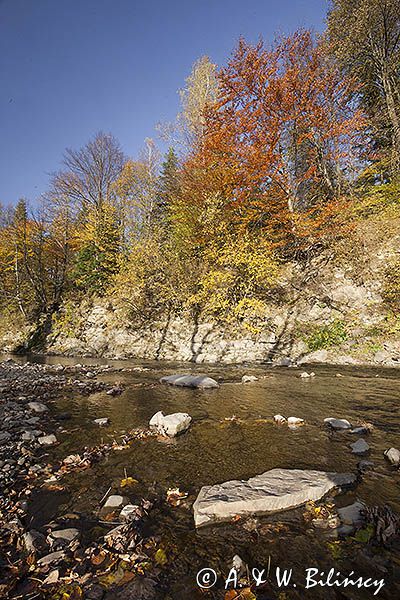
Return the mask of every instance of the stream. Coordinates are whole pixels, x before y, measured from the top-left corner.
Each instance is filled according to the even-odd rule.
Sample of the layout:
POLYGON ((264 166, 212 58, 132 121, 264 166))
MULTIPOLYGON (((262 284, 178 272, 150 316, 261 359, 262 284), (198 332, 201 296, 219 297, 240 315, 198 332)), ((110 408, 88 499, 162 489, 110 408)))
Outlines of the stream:
POLYGON ((173 507, 165 502, 151 513, 150 532, 158 537, 166 555, 169 583, 167 598, 224 598, 223 586, 233 558, 237 553, 250 568, 293 568, 293 585, 276 592, 281 600, 295 598, 373 598, 373 590, 351 588, 315 587, 304 591, 304 570, 311 567, 327 572, 332 567, 346 576, 352 570, 358 575, 385 579, 385 587, 378 593, 380 598, 400 598, 400 546, 387 550, 377 547, 372 553, 361 543, 337 541, 335 532, 312 529, 303 519, 304 508, 271 516, 245 519, 194 530, 192 504, 202 486, 234 479, 247 479, 275 467, 356 473, 359 460, 366 459, 374 461, 374 468, 364 474, 356 488, 334 497, 338 507, 360 500, 370 506, 388 504, 400 514, 400 473, 385 460, 383 453, 389 447, 399 447, 399 418, 400 378, 397 370, 347 367, 314 366, 315 378, 299 378, 302 369, 236 365, 232 366, 174 364, 158 362, 113 361, 51 357, 32 357, 28 360, 55 364, 108 364, 120 370, 98 375, 101 381, 122 384, 124 392, 115 398, 101 391, 90 396, 63 397, 51 406, 52 414, 70 413, 69 421, 61 421, 57 437, 60 444, 48 450, 50 461, 61 460, 68 455, 79 453, 84 446, 92 446, 115 439, 130 429, 147 426, 152 415, 160 410, 165 413, 188 412, 193 420, 189 431, 175 439, 165 440, 154 437, 135 442, 125 450, 111 452, 105 460, 84 471, 67 475, 63 479, 64 490, 51 492, 39 489, 33 493, 30 509, 33 527, 39 528, 60 515, 74 513, 88 516, 84 534, 89 539, 99 534, 91 525, 90 515, 97 511, 104 496, 110 488, 116 489, 124 476, 132 477, 138 482, 124 493, 132 502, 153 492, 165 498, 168 488, 177 488, 189 494, 180 506, 173 507), (325 417, 345 418, 354 424, 366 421, 374 426, 373 432, 365 437, 371 449, 367 457, 353 455, 348 445, 360 437, 346 432, 333 432, 322 425, 325 417), (177 372, 206 373, 222 384, 217 390, 197 390, 167 386, 159 383, 159 377, 177 372), (212 591, 200 590, 196 582, 197 571, 207 567, 215 569, 220 581, 212 591), (276 413, 304 418, 307 424, 294 430, 273 423, 272 418, 276 413), (93 420, 108 416, 111 425, 100 428, 93 420), (255 375, 259 380, 246 384, 240 383, 243 374, 255 375))

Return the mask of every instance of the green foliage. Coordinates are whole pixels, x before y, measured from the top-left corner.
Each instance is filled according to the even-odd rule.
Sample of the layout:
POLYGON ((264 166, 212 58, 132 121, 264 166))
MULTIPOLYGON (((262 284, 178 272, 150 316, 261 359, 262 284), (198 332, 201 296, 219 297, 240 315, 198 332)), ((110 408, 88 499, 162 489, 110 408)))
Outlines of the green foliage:
POLYGON ((390 208, 398 209, 400 213, 400 180, 394 180, 390 182, 383 183, 379 183, 380 174, 379 169, 376 165, 365 170, 359 181, 358 188, 358 199, 353 206, 353 213, 357 216, 365 218, 369 216, 383 212, 390 208))
POLYGON ((92 293, 102 295, 113 277, 119 268, 121 244, 121 237, 115 209, 110 205, 103 205, 100 209, 96 209, 91 212, 81 238, 81 246, 77 253, 73 278, 79 289, 92 293))
POLYGON ((347 331, 345 323, 340 320, 335 320, 335 321, 327 325, 315 328, 310 335, 305 338, 307 344, 310 351, 315 351, 321 349, 327 349, 339 345, 347 339, 347 331))

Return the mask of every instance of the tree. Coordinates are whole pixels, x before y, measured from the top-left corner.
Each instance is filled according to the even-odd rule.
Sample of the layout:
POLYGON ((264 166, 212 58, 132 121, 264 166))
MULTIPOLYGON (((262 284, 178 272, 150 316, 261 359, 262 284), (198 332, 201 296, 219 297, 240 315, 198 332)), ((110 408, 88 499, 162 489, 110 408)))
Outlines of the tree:
POLYGON ((228 64, 218 75, 220 87, 217 102, 205 111, 206 127, 202 142, 194 154, 184 166, 202 173, 197 182, 191 177, 195 187, 192 192, 186 193, 186 198, 198 207, 204 192, 202 181, 213 182, 207 197, 219 198, 233 223, 245 230, 260 229, 276 246, 288 250, 304 243, 311 246, 328 233, 334 223, 333 213, 339 214, 345 176, 345 161, 348 166, 362 123, 360 114, 354 110, 349 97, 351 82, 345 79, 332 61, 328 62, 320 45, 315 43, 310 32, 300 31, 292 36, 283 39, 271 49, 260 43, 253 47, 242 39, 228 64))
POLYGON ((64 156, 63 163, 65 170, 61 171, 53 176, 52 185, 52 194, 58 197, 65 196, 76 203, 78 209, 84 212, 93 207, 100 209, 103 203, 110 202, 112 187, 120 175, 126 160, 118 142, 112 135, 99 132, 95 137, 79 150, 67 149, 64 156))
POLYGON ((75 267, 73 275, 74 281, 80 289, 86 292, 102 295, 119 269, 121 246, 120 228, 116 208, 110 203, 103 202, 100 208, 94 207, 89 211, 86 223, 79 233, 79 249, 76 255, 75 267))
POLYGON ((159 183, 156 204, 153 216, 153 222, 156 224, 166 225, 168 221, 170 209, 173 201, 177 198, 180 189, 179 172, 179 161, 174 149, 170 147, 161 166, 161 172, 159 178, 159 183))
POLYGON ((398 172, 400 165, 400 0, 334 0, 328 19, 328 33, 335 55, 339 60, 344 73, 354 75, 360 84, 356 91, 364 108, 369 116, 372 134, 375 146, 379 150, 391 149, 392 175, 398 172))
POLYGON ((179 90, 179 94, 182 108, 175 122, 159 126, 163 136, 175 145, 181 147, 183 155, 187 155, 203 136, 205 124, 204 111, 207 106, 214 103, 216 99, 218 90, 217 71, 216 65, 211 62, 208 56, 203 56, 194 63, 190 74, 186 79, 186 85, 183 89, 179 90))

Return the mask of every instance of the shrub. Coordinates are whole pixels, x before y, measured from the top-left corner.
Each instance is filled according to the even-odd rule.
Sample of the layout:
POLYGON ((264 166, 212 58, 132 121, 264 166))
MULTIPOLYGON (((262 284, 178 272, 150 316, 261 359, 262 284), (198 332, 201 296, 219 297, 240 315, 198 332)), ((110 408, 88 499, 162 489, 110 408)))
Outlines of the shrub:
POLYGON ((347 332, 345 324, 339 320, 335 320, 333 323, 315 328, 309 336, 307 336, 305 340, 310 351, 315 351, 321 349, 326 349, 340 344, 347 339, 347 332))

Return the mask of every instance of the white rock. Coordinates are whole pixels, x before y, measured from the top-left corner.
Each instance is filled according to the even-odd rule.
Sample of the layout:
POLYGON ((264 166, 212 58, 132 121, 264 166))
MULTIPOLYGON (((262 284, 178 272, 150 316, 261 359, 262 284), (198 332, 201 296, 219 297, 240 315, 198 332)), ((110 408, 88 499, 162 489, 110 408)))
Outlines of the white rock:
POLYGON ((189 428, 192 418, 186 413, 173 413, 173 414, 164 416, 161 410, 151 417, 149 424, 151 429, 155 430, 161 435, 165 435, 173 437, 185 431, 189 428))
POLYGON ((303 425, 305 421, 304 420, 304 419, 296 417, 289 417, 287 420, 289 427, 297 427, 303 425))
POLYGON ((400 452, 398 449, 394 448, 390 448, 384 452, 384 456, 388 459, 391 464, 395 466, 400 466, 400 452))
POLYGON ((311 378, 315 377, 315 373, 313 372, 309 373, 307 372, 303 372, 300 374, 300 378, 311 378))
POLYGON ((94 420, 94 423, 100 426, 105 426, 109 424, 110 422, 109 418, 105 417, 103 418, 99 418, 94 420))
POLYGON ((38 440, 39 444, 49 446, 47 445, 52 445, 56 443, 57 443, 57 439, 55 435, 53 434, 52 434, 38 438, 38 440))
POLYGON ((229 520, 236 515, 261 515, 291 509, 304 504, 309 501, 318 501, 334 488, 350 485, 356 482, 355 474, 347 473, 329 473, 312 470, 294 470, 277 468, 269 471, 245 481, 235 480, 202 488, 193 506, 195 523, 196 527, 221 521, 229 520))
POLYGON ((103 507, 104 508, 108 508, 113 509, 122 508, 126 503, 127 505, 127 500, 123 496, 117 495, 110 495, 107 499, 103 507))
POLYGON ((218 388, 219 384, 213 379, 207 376, 203 375, 196 375, 184 374, 182 375, 175 375, 165 376, 160 379, 160 382, 180 387, 189 387, 194 388, 205 389, 218 388))
POLYGON ((282 424, 286 422, 286 418, 282 415, 278 414, 273 417, 275 422, 279 424, 282 424))
POLYGON ((47 411, 48 409, 48 407, 42 403, 38 402, 29 402, 27 406, 28 406, 29 409, 37 413, 42 413, 47 411))
POLYGON ((357 454, 362 454, 366 452, 370 449, 370 447, 366 441, 362 438, 358 439, 355 443, 349 444, 352 449, 352 453, 357 454))
POLYGON ((349 421, 345 419, 339 419, 331 417, 329 418, 324 419, 324 423, 334 429, 340 430, 344 430, 351 429, 351 425, 349 421))
POLYGON ((259 379, 255 376, 251 375, 243 375, 241 380, 243 384, 244 383, 249 383, 257 381, 259 379))

